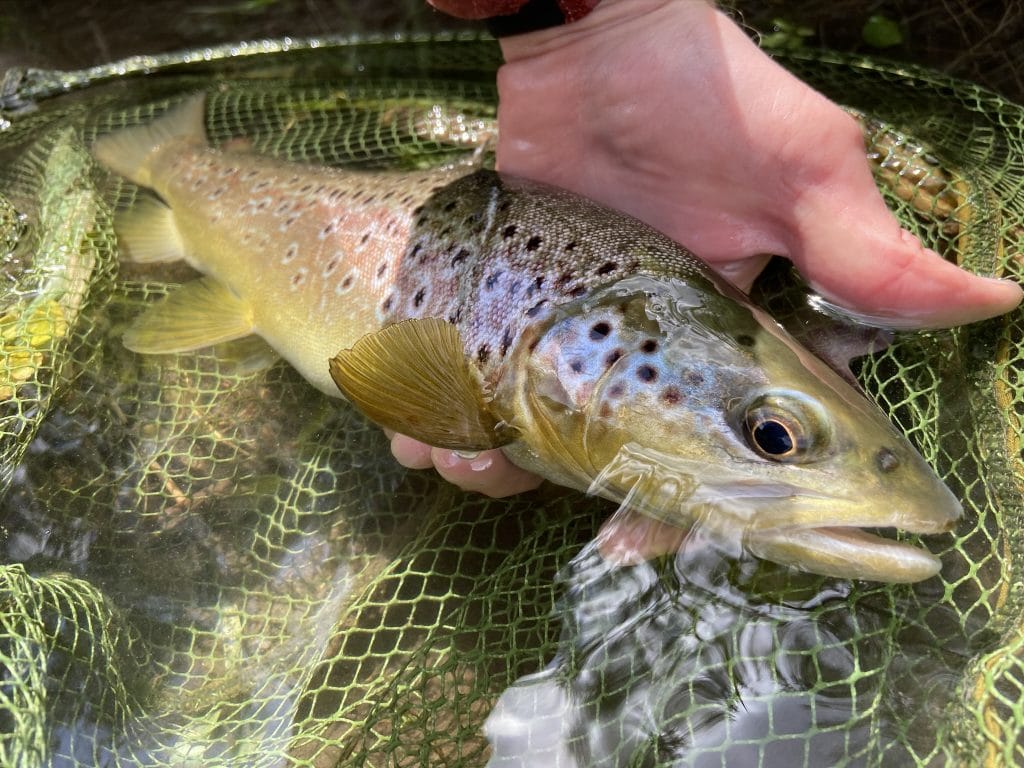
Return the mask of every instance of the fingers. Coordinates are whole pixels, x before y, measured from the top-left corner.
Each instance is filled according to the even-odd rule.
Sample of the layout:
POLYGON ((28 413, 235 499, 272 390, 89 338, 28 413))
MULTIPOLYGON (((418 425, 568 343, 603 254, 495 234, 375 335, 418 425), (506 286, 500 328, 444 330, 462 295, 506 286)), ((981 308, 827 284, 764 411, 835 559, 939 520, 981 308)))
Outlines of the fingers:
POLYGON ((606 561, 617 566, 631 566, 667 554, 673 554, 681 548, 689 533, 688 529, 683 528, 651 518, 633 510, 626 509, 617 512, 603 524, 596 539, 599 552, 606 561))
POLYGON ((495 498, 505 497, 536 488, 541 482, 541 478, 514 465, 498 450, 486 451, 475 454, 462 454, 449 450, 430 447, 405 435, 391 434, 391 449, 394 456, 402 465, 412 469, 427 469, 434 467, 443 478, 466 491, 477 492, 495 498))
POLYGON ((390 433, 391 439, 391 451, 396 460, 405 467, 412 469, 428 469, 434 466, 431 454, 431 447, 402 434, 390 433))
POLYGON ((470 459, 451 450, 435 448, 430 452, 435 468, 442 477, 466 491, 472 491, 496 498, 508 496, 536 488, 541 482, 541 478, 512 464, 500 450, 483 451, 470 459))

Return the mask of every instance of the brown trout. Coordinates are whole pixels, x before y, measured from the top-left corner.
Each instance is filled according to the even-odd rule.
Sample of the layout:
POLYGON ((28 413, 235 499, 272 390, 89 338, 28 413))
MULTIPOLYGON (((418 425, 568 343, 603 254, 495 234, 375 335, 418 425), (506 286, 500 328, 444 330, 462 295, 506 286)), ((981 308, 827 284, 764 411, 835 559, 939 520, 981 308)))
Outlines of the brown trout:
POLYGON ((874 405, 684 248, 638 221, 567 192, 494 172, 461 168, 412 173, 367 173, 295 164, 206 143, 201 96, 173 108, 153 122, 99 138, 93 148, 100 163, 157 194, 126 213, 118 230, 125 254, 141 262, 183 258, 204 275, 149 308, 123 336, 127 347, 142 353, 182 352, 257 333, 320 390, 338 397, 339 389, 372 420, 433 445, 468 450, 501 447, 514 462, 557 483, 608 497, 623 509, 681 527, 701 525, 734 547, 814 573, 894 582, 915 581, 937 573, 940 561, 928 551, 861 530, 882 527, 917 533, 948 532, 961 514, 961 505, 874 405))

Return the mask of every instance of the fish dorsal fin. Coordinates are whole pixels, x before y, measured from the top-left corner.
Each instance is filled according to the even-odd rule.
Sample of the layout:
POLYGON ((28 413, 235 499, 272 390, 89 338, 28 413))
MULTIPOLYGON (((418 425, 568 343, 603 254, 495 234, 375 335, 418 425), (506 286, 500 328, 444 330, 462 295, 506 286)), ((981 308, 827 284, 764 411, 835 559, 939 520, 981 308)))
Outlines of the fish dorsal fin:
POLYGON ((131 350, 142 353, 161 354, 192 351, 203 347, 244 337, 254 332, 251 307, 224 286, 210 278, 200 278, 175 290, 149 308, 135 320, 123 336, 124 345, 131 350))
POLYGON ((403 321, 362 337, 350 349, 339 352, 330 362, 330 373, 342 393, 374 422, 436 447, 469 450, 479 450, 497 447, 510 441, 512 437, 490 410, 481 377, 466 358, 458 329, 438 317, 403 321))
POLYGON ((139 198, 132 207, 118 214, 115 219, 115 228, 118 238, 120 252, 125 259, 138 263, 154 263, 175 261, 184 258, 184 248, 171 209, 153 197, 146 196, 139 198))

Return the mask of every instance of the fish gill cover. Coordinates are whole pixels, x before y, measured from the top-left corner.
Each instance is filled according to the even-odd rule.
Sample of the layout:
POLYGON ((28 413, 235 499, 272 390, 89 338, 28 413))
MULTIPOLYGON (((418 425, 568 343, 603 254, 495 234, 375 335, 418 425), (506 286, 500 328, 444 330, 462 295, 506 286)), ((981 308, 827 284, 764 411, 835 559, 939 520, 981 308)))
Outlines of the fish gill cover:
MULTIPOLYGON (((367 168, 429 168, 474 150, 493 115, 496 48, 485 40, 439 39, 380 42, 271 43, 128 61, 79 73, 30 73, 0 107, 0 236, 5 274, 0 310, 0 505, 0 765, 559 765, 1014 765, 1024 761, 1024 659, 1021 423, 1022 313, 951 331, 904 334, 858 366, 858 379, 965 504, 956 533, 927 540, 942 561, 941 575, 914 585, 881 585, 812 576, 751 558, 724 559, 695 537, 677 555, 630 567, 610 567, 590 544, 613 505, 552 487, 505 502, 465 495, 428 474, 398 469, 379 430, 253 345, 234 343, 177 355, 138 356, 123 347, 119 335, 144 305, 192 276, 180 267, 119 264, 111 221, 139 190, 93 165, 87 151, 95 135, 142 123, 198 89, 208 94, 207 128, 214 143, 245 138, 256 151, 294 160, 367 168)), ((784 62, 821 90, 860 111, 879 184, 899 217, 927 244, 976 271, 1019 278, 1024 234, 1024 109, 977 87, 928 72, 830 56, 794 53, 784 62)), ((803 297, 790 275, 777 269, 760 283, 757 296, 782 320, 798 316, 803 297)))

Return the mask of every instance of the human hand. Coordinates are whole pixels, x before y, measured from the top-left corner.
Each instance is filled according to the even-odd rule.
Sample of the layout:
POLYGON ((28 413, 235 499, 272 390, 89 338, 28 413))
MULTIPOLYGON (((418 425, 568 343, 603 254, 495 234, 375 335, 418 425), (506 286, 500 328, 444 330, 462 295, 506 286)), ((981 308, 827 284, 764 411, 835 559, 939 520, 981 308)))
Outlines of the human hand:
MULTIPOLYGON (((773 253, 791 258, 810 285, 826 299, 894 327, 946 327, 1004 313, 1021 301, 1017 284, 969 275, 926 248, 900 226, 878 193, 865 159, 862 133, 844 111, 773 62, 731 21, 702 0, 603 0, 588 16, 572 24, 501 40, 506 63, 498 74, 500 132, 496 155, 500 170, 566 188, 636 216, 680 242, 745 291, 773 253)), ((391 445, 397 458, 409 466, 433 466, 456 484, 494 496, 517 492, 537 483, 497 452, 485 452, 469 462, 450 451, 432 450, 399 435, 391 445)))

